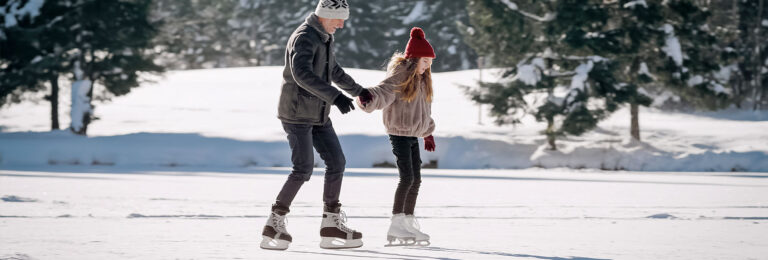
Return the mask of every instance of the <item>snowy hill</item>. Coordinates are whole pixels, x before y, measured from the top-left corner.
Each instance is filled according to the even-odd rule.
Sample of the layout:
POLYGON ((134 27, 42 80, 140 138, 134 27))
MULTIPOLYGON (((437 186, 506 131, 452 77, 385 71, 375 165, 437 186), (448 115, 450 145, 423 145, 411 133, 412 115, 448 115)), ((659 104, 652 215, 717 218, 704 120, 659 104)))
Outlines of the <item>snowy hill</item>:
MULTIPOLYGON (((276 111, 279 92, 281 66, 169 72, 165 77, 106 103, 97 103, 95 114, 100 118, 89 126, 89 137, 74 136, 66 131, 48 132, 50 108, 47 103, 28 102, 0 109, 0 168, 34 165, 59 165, 182 166, 223 167, 265 166, 289 166, 289 151, 276 111)), ((496 126, 484 110, 478 124, 479 107, 466 98, 460 85, 472 85, 479 75, 477 70, 434 74, 435 97, 432 112, 437 124, 436 134, 437 151, 433 153, 422 152, 424 161, 436 160, 439 168, 504 168, 557 167, 619 169, 646 171, 768 171, 768 113, 732 111, 696 114, 669 113, 651 109, 641 109, 640 120, 642 143, 632 142, 628 135, 629 113, 622 109, 600 124, 598 129, 578 137, 568 137, 558 140, 558 151, 546 151, 545 138, 539 133, 545 126, 528 117, 520 126, 496 126)), ((347 157, 348 167, 366 167, 394 160, 381 120, 381 112, 367 114, 358 110, 346 115, 333 111, 331 116, 347 157)), ((384 71, 348 69, 348 73, 364 86, 371 86, 384 78, 384 71)), ((68 125, 68 97, 63 96, 60 118, 63 125, 68 125)), ((482 77, 486 80, 496 78, 492 70, 482 77)), ((322 161, 316 156, 317 165, 322 166, 322 161)))

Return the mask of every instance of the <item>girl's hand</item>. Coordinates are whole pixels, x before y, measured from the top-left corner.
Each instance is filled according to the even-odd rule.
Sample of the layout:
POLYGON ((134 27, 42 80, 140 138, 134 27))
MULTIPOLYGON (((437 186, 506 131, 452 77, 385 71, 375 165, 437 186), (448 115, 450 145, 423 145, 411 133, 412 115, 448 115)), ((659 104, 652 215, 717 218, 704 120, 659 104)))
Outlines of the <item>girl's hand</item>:
POLYGON ((425 150, 430 152, 434 152, 436 147, 434 140, 434 138, 431 134, 430 136, 424 138, 425 150))
POLYGON ((360 93, 359 95, 360 103, 364 106, 365 106, 372 101, 373 101, 373 96, 368 90, 364 88, 360 93))

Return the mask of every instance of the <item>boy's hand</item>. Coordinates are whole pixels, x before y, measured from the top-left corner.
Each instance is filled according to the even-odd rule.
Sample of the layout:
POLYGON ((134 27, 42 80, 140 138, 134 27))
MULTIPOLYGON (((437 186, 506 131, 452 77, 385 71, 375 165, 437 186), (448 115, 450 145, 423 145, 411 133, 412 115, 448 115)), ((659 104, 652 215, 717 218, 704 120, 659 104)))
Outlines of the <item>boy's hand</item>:
POLYGON ((338 107, 338 108, 342 114, 345 114, 355 109, 355 108, 351 99, 347 97, 343 94, 340 94, 334 101, 334 105, 338 107))

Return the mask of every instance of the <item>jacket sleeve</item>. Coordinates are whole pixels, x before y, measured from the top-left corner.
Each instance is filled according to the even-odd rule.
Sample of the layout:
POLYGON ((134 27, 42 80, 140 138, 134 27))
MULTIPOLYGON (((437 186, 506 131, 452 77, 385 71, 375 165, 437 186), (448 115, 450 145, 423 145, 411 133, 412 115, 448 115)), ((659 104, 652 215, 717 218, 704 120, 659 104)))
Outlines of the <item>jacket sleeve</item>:
POLYGON ((331 75, 332 81, 336 83, 340 88, 354 97, 358 96, 362 90, 363 87, 356 83, 352 77, 345 73, 342 67, 336 62, 332 71, 331 75))
POLYGON ((435 129, 435 125, 434 118, 433 120, 430 116, 430 122, 428 128, 422 137, 426 137, 431 136, 435 129))
POLYGON ((328 83, 323 80, 314 73, 312 63, 314 58, 315 46, 305 33, 297 36, 294 41, 293 48, 288 60, 293 78, 297 82, 299 86, 328 103, 332 103, 338 95, 341 95, 341 92, 328 83))
POLYGON ((396 90, 401 83, 407 78, 407 72, 403 66, 399 66, 392 70, 394 71, 389 72, 384 80, 377 85, 368 89, 374 99, 364 107, 357 98, 357 105, 364 111, 370 113, 378 109, 383 109, 392 104, 397 98, 396 90))

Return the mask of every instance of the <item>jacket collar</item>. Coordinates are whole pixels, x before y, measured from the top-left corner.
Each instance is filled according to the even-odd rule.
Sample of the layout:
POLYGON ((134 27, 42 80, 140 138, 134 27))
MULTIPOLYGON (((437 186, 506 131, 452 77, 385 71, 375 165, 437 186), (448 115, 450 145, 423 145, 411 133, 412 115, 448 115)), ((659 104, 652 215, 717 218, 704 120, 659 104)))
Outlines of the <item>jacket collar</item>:
POLYGON ((327 33, 319 21, 318 17, 316 14, 312 13, 306 18, 305 22, 311 27, 318 31, 323 41, 323 42, 327 42, 333 38, 332 34, 327 33))

